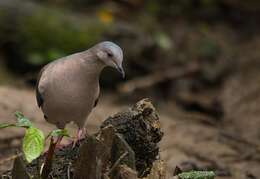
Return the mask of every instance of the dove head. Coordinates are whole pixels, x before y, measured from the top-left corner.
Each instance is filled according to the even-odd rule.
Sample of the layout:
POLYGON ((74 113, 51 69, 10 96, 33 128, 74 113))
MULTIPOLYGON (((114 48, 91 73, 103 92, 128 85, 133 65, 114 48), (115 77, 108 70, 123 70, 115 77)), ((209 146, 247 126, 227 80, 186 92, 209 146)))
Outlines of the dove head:
POLYGON ((93 48, 95 48, 95 52, 98 59, 99 60, 103 62, 106 66, 108 66, 112 67, 116 69, 122 74, 123 78, 125 77, 125 73, 123 67, 122 68, 123 57, 123 53, 121 48, 113 42, 106 41, 104 42, 99 43, 93 48))

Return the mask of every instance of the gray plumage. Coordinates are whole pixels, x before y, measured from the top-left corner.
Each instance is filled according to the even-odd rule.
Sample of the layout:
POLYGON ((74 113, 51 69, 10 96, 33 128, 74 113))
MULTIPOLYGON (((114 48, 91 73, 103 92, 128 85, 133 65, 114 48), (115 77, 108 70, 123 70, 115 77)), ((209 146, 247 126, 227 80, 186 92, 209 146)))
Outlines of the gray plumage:
POLYGON ((86 120, 92 109, 96 106, 100 92, 99 83, 99 77, 101 72, 105 66, 110 66, 117 69, 124 77, 124 71, 122 67, 123 55, 121 48, 112 42, 101 42, 88 50, 65 57, 54 61, 45 66, 41 71, 38 78, 36 90, 36 97, 38 106, 41 108, 47 121, 54 124, 59 128, 64 128, 66 124, 72 121, 76 123, 79 128, 83 128, 86 120))

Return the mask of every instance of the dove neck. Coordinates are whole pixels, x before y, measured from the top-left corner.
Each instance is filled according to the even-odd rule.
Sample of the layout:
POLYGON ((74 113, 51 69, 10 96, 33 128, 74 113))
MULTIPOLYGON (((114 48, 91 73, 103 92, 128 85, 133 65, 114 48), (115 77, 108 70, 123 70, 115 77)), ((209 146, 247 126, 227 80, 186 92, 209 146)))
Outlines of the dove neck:
POLYGON ((82 64, 86 69, 89 73, 90 71, 94 74, 99 75, 105 66, 105 64, 97 58, 97 56, 93 53, 91 51, 87 50, 88 51, 85 51, 80 54, 81 58, 80 58, 82 62, 82 64))

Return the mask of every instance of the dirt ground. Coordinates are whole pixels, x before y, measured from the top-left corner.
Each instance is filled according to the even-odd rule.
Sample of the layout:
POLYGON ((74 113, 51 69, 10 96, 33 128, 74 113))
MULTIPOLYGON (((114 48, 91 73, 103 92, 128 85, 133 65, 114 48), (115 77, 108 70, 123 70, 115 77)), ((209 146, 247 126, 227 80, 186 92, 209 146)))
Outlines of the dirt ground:
MULTIPOLYGON (((216 178, 231 179, 252 179, 260 177, 260 156, 259 129, 260 123, 257 114, 257 106, 251 102, 251 108, 248 104, 243 108, 237 108, 241 101, 230 101, 223 103, 226 110, 239 109, 235 115, 231 112, 225 110, 226 117, 219 122, 203 114, 195 112, 188 112, 181 109, 173 103, 162 104, 157 108, 160 115, 160 119, 164 132, 164 136, 161 142, 161 157, 166 161, 168 178, 173 174, 174 169, 178 164, 183 170, 198 169, 214 169, 219 176, 216 178), (240 120, 236 120, 239 116, 240 120)), ((13 112, 17 110, 22 112, 31 119, 36 126, 40 128, 46 133, 54 127, 45 122, 40 111, 36 105, 33 89, 18 89, 11 87, 2 86, 0 89, 0 117, 1 123, 5 122, 9 122, 14 120, 13 112)), ((8 169, 12 166, 12 156, 19 150, 21 138, 23 131, 18 129, 13 128, 11 129, 5 129, 0 131, 0 173, 8 169)), ((107 117, 133 104, 125 105, 117 104, 110 95, 104 95, 101 98, 98 106, 91 115, 87 123, 87 129, 90 134, 97 131, 99 124, 107 117)), ((231 87, 239 90, 234 91, 224 87, 221 98, 227 99, 225 95, 230 95, 239 94, 242 101, 246 97, 247 101, 250 102, 250 90, 245 91, 237 89, 241 82, 239 77, 230 79, 232 83, 228 83, 228 86, 233 85, 231 87)), ((74 126, 69 126, 71 133, 74 126)), ((254 97, 252 101, 257 101, 254 97)), ((247 81, 248 85, 251 83, 247 81)))

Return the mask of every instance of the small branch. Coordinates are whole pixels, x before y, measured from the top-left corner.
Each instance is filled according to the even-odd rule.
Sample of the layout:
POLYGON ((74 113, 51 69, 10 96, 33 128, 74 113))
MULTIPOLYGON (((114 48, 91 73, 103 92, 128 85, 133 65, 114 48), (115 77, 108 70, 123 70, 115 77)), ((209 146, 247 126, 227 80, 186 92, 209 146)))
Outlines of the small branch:
POLYGON ((16 158, 23 155, 21 154, 23 153, 19 153, 15 155, 13 155, 0 161, 0 165, 3 165, 5 163, 15 159, 16 158))
POLYGON ((67 170, 67 175, 68 179, 71 179, 70 174, 70 168, 71 164, 69 164, 67 170))
POLYGON ((119 164, 126 156, 128 153, 129 152, 124 152, 113 165, 110 170, 109 169, 108 176, 109 176, 119 164))

